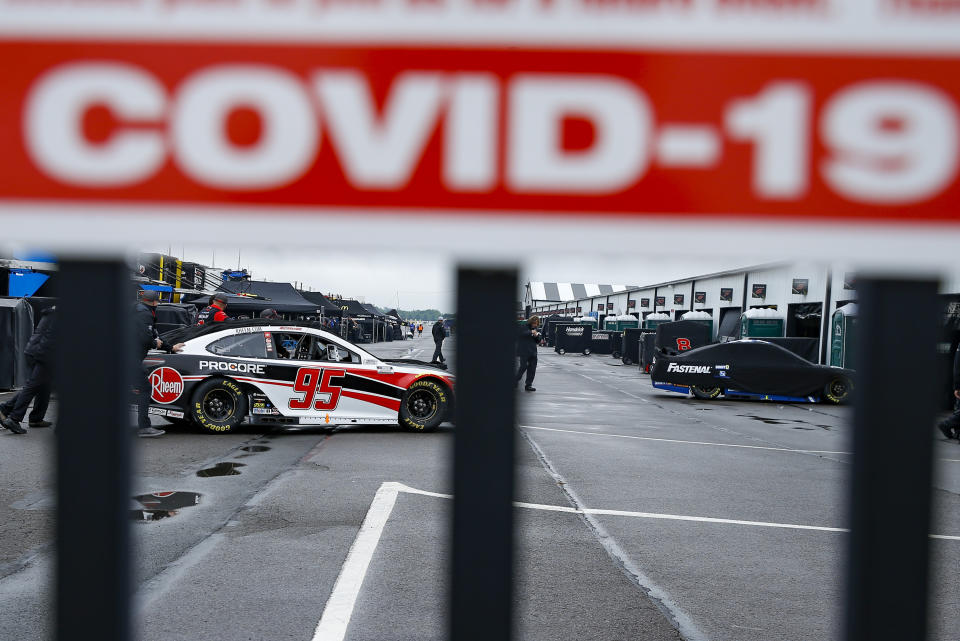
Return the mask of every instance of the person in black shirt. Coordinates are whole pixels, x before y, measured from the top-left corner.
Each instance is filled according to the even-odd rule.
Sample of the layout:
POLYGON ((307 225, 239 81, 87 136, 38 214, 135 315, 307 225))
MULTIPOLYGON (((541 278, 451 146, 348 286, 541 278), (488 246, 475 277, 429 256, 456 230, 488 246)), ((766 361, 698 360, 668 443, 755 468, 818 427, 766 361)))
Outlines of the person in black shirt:
POLYGON ((222 322, 227 320, 227 316, 224 311, 227 305, 227 295, 223 293, 216 293, 211 297, 210 304, 200 311, 197 318, 197 325, 203 325, 215 322, 222 322))
POLYGON ((447 360, 443 356, 441 351, 442 343, 446 336, 442 317, 436 321, 432 328, 432 334, 435 344, 435 351, 431 363, 442 364, 447 360))
POLYGON ((151 349, 160 349, 170 352, 180 352, 185 344, 179 343, 170 347, 161 340, 155 327, 156 317, 156 308, 159 303, 159 292, 144 289, 141 293, 141 299, 134 309, 135 319, 135 334, 138 350, 137 372, 133 387, 137 390, 136 398, 138 425, 138 436, 143 437, 153 437, 162 436, 165 432, 151 426, 148 412, 152 391, 150 383, 140 364, 151 349))
POLYGON ((518 386, 521 379, 526 373, 525 391, 531 392, 536 391, 532 384, 536 373, 537 361, 537 348, 541 335, 538 330, 540 322, 539 316, 534 315, 524 324, 520 327, 517 345, 517 353, 519 360, 519 366, 514 383, 518 386))
POLYGON ((960 347, 959 345, 954 355, 953 376, 953 391, 955 399, 955 410, 952 415, 940 422, 937 426, 947 439, 955 438, 960 439, 960 347))
POLYGON ((24 351, 27 364, 30 369, 30 374, 24 386, 15 397, 0 405, 0 424, 15 434, 27 433, 20 424, 24 417, 31 400, 35 402, 29 417, 30 428, 49 427, 52 423, 43 420, 49 404, 51 389, 53 346, 54 340, 55 306, 41 311, 41 319, 34 333, 31 337, 24 351))

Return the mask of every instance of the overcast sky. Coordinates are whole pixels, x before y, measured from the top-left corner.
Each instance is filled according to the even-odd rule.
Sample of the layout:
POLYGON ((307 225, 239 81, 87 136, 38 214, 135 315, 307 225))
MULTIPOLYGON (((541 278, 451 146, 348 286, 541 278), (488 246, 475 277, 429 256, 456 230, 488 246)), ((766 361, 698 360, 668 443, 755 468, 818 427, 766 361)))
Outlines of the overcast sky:
MULTIPOLYGON (((328 293, 333 292, 380 306, 407 309, 435 308, 444 313, 454 312, 456 262, 448 255, 402 252, 376 252, 359 255, 355 252, 325 251, 310 256, 299 250, 240 249, 239 264, 250 271, 255 280, 303 283, 303 288, 328 293)), ((521 286, 529 281, 643 285, 704 274, 751 264, 725 260, 649 260, 634 258, 577 255, 569 256, 545 252, 518 258, 521 286)), ((146 246, 144 252, 171 253, 185 260, 219 268, 237 268, 239 252, 234 248, 212 248, 186 245, 170 247, 146 246)))

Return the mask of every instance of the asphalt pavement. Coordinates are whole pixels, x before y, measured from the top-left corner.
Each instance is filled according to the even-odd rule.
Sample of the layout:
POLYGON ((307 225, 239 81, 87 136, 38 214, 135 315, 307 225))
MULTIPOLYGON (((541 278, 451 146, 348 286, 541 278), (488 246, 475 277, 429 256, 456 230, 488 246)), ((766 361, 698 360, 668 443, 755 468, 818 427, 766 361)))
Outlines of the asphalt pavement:
MULTIPOLYGON (((842 638, 843 584, 850 408, 737 401, 699 401, 651 389, 649 378, 607 356, 558 355, 542 348, 535 392, 522 394, 518 447, 516 639, 765 641, 842 638)), ((414 434, 387 427, 315 428, 268 433, 255 430, 216 436, 174 431, 161 438, 137 441, 136 495, 161 495, 130 506, 137 546, 136 640, 234 639, 364 641, 444 639, 451 481, 449 464, 454 428, 446 424, 432 434, 414 434), (161 501, 183 499, 167 511, 161 501)), ((52 430, 38 428, 23 436, 0 433, 0 639, 44 639, 50 636, 50 550, 52 430)), ((960 445, 936 435, 935 523, 933 549, 930 639, 953 640, 960 620, 960 445)), ((368 346, 384 357, 431 358, 432 340, 424 338, 368 346)), ((450 340, 444 352, 454 362, 450 340)))

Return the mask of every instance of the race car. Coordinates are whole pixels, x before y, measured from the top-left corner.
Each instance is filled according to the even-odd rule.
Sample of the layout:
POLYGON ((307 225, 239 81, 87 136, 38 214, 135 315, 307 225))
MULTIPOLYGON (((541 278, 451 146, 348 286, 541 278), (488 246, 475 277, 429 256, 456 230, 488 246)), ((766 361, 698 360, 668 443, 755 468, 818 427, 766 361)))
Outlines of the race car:
POLYGON ((687 351, 673 354, 658 352, 650 375, 654 388, 686 394, 691 393, 698 399, 707 400, 721 396, 787 402, 820 402, 841 403, 849 400, 853 390, 853 370, 814 364, 780 346, 760 340, 747 339, 708 345, 687 351))
POLYGON ((276 426, 295 425, 394 424, 411 431, 430 431, 453 416, 455 376, 432 364, 414 360, 380 359, 344 339, 307 324, 257 319, 178 329, 161 336, 170 345, 183 341, 185 348, 177 354, 151 353, 142 361, 151 387, 150 413, 180 424, 191 424, 208 433, 229 433, 242 423, 276 426))

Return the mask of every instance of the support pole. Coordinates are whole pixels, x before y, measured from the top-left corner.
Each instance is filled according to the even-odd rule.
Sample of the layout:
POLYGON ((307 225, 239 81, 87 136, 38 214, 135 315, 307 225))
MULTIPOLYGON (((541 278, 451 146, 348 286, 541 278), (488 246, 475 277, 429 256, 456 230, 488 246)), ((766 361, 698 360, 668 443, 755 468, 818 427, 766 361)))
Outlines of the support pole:
POLYGON ((457 380, 456 423, 454 450, 454 490, 450 635, 451 641, 509 641, 512 633, 513 529, 513 511, 515 428, 515 400, 514 375, 517 328, 514 309, 517 289, 516 270, 484 269, 461 267, 458 271, 456 351, 457 380))
POLYGON ((129 641, 131 618, 130 538, 131 412, 131 370, 134 359, 131 320, 132 294, 129 269, 122 260, 70 260, 61 262, 57 311, 56 389, 60 405, 56 430, 57 500, 56 533, 57 554, 56 577, 56 640, 61 641, 84 641, 93 637, 101 641, 129 641))
POLYGON ((846 641, 922 641, 926 635, 926 616, 929 530, 931 505, 933 427, 939 391, 935 350, 938 330, 937 283, 931 281, 858 279, 859 319, 858 364, 851 491, 851 535, 849 539, 846 626, 846 641))

